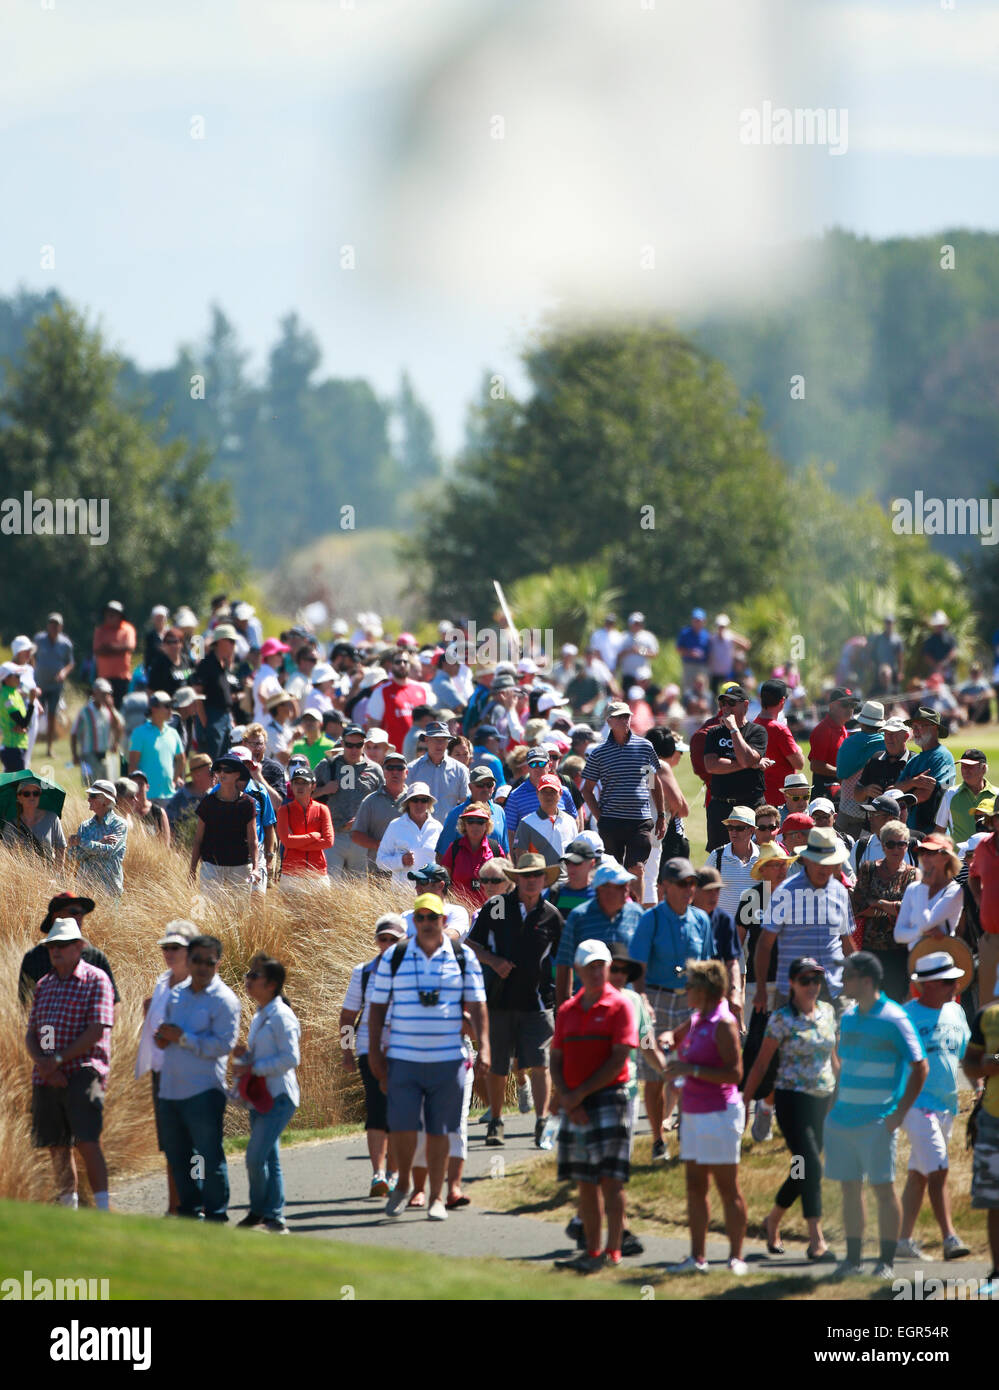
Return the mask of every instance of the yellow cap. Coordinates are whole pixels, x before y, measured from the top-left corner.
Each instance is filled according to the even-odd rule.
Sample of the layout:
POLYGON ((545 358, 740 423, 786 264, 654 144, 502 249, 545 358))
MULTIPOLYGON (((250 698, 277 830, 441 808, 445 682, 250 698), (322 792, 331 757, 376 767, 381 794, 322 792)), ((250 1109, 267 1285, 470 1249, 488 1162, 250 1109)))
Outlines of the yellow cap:
POLYGON ((428 911, 437 916, 444 916, 445 910, 442 900, 436 894, 424 893, 416 897, 414 904, 414 911, 428 911))

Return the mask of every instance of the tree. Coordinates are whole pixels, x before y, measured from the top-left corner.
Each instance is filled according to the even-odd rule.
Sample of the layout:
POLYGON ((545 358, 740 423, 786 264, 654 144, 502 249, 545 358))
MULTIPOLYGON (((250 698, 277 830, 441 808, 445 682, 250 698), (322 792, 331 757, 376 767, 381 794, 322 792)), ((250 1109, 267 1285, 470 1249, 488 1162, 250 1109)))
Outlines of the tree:
POLYGON ((440 457, 437 451, 434 428, 430 413, 414 393, 409 375, 403 371, 393 409, 398 419, 401 434, 398 455, 404 486, 418 488, 439 478, 442 470, 440 457))
POLYGON ((92 534, 10 534, 13 513, 0 522, 0 621, 4 634, 40 628, 47 608, 60 607, 69 631, 84 643, 107 598, 117 594, 140 620, 163 597, 199 607, 213 574, 222 572, 238 579, 242 567, 235 551, 222 540, 231 515, 226 487, 208 480, 209 452, 178 439, 164 445, 161 431, 121 404, 115 394, 121 365, 79 313, 57 304, 29 333, 20 365, 8 374, 0 406, 0 477, 5 498, 19 501, 27 490, 37 499, 107 499, 107 543, 94 545, 92 534))

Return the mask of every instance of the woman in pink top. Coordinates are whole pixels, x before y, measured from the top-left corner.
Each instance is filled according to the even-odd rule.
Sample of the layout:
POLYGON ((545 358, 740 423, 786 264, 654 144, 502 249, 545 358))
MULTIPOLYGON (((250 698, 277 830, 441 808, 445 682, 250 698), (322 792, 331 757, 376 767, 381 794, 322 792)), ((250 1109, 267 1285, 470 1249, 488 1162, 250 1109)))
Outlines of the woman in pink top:
POLYGON ((743 1074, 738 1026, 725 998, 728 986, 725 968, 721 961, 687 961, 687 1001, 692 1010, 690 1019, 677 1029, 672 1040, 678 1044, 679 1059, 669 1061, 665 1077, 683 1085, 680 1142, 680 1156, 685 1164, 687 1200, 692 1251, 690 1256, 670 1271, 676 1273, 707 1273, 706 1239, 709 1214, 708 1193, 711 1174, 722 1201, 730 1247, 729 1270, 740 1277, 748 1271, 741 1255, 747 1223, 746 1206, 738 1184, 738 1168, 745 1111, 737 1088, 743 1074))

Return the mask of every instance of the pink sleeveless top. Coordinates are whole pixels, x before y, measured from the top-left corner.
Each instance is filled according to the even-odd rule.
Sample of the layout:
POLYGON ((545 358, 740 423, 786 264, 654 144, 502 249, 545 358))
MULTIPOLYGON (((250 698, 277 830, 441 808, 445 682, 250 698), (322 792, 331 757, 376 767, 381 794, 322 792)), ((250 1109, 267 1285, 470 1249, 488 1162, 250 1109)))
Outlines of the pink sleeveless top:
MULTIPOLYGON (((684 1062, 711 1069, 719 1069, 725 1066, 713 1037, 719 1021, 735 1020, 726 1000, 721 999, 709 1015, 695 1010, 691 1016, 690 1027, 679 1048, 679 1055, 684 1062)), ((721 1111, 738 1098, 739 1093, 737 1084, 723 1084, 696 1079, 688 1074, 683 1078, 682 1109, 691 1114, 721 1111)))

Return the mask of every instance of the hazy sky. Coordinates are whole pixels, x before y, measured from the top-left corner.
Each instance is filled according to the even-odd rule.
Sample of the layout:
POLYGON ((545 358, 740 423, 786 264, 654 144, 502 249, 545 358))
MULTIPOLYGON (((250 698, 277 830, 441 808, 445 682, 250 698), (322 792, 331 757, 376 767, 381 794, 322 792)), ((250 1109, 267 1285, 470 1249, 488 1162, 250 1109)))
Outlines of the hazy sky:
POLYGON ((55 287, 101 321, 111 341, 146 367, 166 365, 179 342, 201 338, 213 299, 232 317, 259 370, 282 313, 295 307, 321 340, 324 374, 366 377, 388 394, 406 365, 431 408, 445 449, 459 445, 466 406, 487 366, 517 380, 517 349, 542 315, 555 304, 602 312, 656 307, 683 313, 720 305, 805 273, 782 248, 834 224, 877 237, 999 226, 999 99, 992 66, 999 43, 999 9, 990 3, 930 0, 770 0, 207 0, 176 0, 154 7, 126 0, 5 0, 0 40, 0 292, 55 287), (743 144, 741 113, 770 106, 847 109, 847 149, 743 144), (55 270, 41 269, 42 246, 55 247, 55 270))

